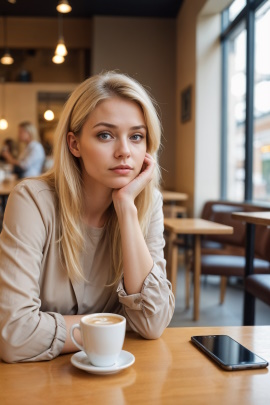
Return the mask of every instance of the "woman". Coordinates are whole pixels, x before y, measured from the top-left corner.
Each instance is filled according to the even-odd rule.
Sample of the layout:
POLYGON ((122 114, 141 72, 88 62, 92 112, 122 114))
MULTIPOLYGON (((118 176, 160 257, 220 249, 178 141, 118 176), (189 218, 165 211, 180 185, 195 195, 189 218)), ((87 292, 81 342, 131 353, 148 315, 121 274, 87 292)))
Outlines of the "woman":
POLYGON ((156 111, 146 91, 134 80, 124 75, 109 72, 91 78, 82 83, 73 93, 65 106, 56 131, 54 158, 54 167, 40 178, 23 181, 15 188, 8 201, 1 238, 0 265, 0 357, 7 362, 49 360, 60 354, 77 350, 71 341, 69 333, 71 325, 78 322, 83 314, 99 312, 123 313, 130 328, 148 339, 159 337, 172 318, 174 307, 174 298, 165 272, 162 202, 161 193, 157 190, 159 179, 159 170, 156 162, 161 130, 156 111))
POLYGON ((12 164, 15 168, 14 172, 21 178, 24 177, 37 176, 42 173, 43 165, 45 161, 45 153, 41 143, 37 141, 38 133, 36 127, 31 123, 26 121, 19 124, 18 131, 18 141, 25 144, 25 148, 19 156, 18 158, 14 157, 8 150, 3 151, 2 155, 6 162, 12 164))

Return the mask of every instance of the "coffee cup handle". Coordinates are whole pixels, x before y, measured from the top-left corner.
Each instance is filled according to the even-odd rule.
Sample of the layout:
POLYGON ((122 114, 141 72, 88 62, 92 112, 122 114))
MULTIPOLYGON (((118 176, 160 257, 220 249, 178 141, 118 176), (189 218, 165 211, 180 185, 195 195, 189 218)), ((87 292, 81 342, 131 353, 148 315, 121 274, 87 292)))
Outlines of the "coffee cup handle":
POLYGON ((84 349, 76 340, 74 335, 74 331, 75 329, 79 329, 81 331, 80 325, 78 324, 73 324, 71 327, 70 332, 70 336, 73 343, 82 351, 84 351, 84 349))

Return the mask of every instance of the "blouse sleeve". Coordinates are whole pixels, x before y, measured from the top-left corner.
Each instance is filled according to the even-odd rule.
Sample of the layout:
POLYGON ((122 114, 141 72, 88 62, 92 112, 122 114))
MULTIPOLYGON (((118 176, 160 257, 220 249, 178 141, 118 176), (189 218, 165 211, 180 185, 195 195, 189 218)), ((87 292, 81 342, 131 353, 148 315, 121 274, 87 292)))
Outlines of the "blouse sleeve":
POLYGON ((20 183, 11 194, 8 200, 0 242, 0 358, 7 362, 48 360, 54 358, 61 352, 66 336, 66 330, 64 318, 60 314, 52 312, 44 312, 40 310, 41 305, 39 283, 44 244, 47 236, 46 226, 39 203, 39 193, 20 183))
POLYGON ((164 229, 163 219, 162 200, 161 193, 157 191, 153 212, 146 240, 147 245, 154 262, 152 270, 146 278, 144 282, 140 293, 129 295, 125 292, 122 279, 117 288, 119 300, 122 304, 124 313, 131 328, 142 336, 148 339, 155 339, 159 337, 170 322, 173 315, 175 304, 175 300, 172 291, 171 284, 168 280, 166 274, 166 261, 164 258, 164 249, 165 243, 163 235, 164 229))

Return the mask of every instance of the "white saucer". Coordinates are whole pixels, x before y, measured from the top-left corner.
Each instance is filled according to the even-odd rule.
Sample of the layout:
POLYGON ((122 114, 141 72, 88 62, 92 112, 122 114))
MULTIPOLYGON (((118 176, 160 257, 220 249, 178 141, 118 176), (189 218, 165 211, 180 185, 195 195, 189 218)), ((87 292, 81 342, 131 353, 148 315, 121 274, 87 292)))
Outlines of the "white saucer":
POLYGON ((98 367, 91 364, 86 356, 85 352, 81 351, 74 354, 71 358, 71 362, 74 366, 78 368, 86 371, 93 374, 100 374, 102 375, 118 373, 120 371, 132 365, 135 361, 134 355, 127 351, 122 350, 119 356, 117 362, 113 366, 105 367, 98 367))

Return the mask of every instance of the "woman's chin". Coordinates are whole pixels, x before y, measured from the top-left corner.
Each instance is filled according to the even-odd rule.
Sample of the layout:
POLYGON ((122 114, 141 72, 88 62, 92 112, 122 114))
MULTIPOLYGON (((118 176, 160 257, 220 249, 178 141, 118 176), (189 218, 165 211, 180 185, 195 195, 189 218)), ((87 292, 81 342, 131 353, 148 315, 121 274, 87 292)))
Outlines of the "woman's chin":
POLYGON ((132 180, 133 179, 121 178, 123 179, 118 179, 111 182, 111 188, 115 189, 119 189, 124 187, 128 185, 132 180))

